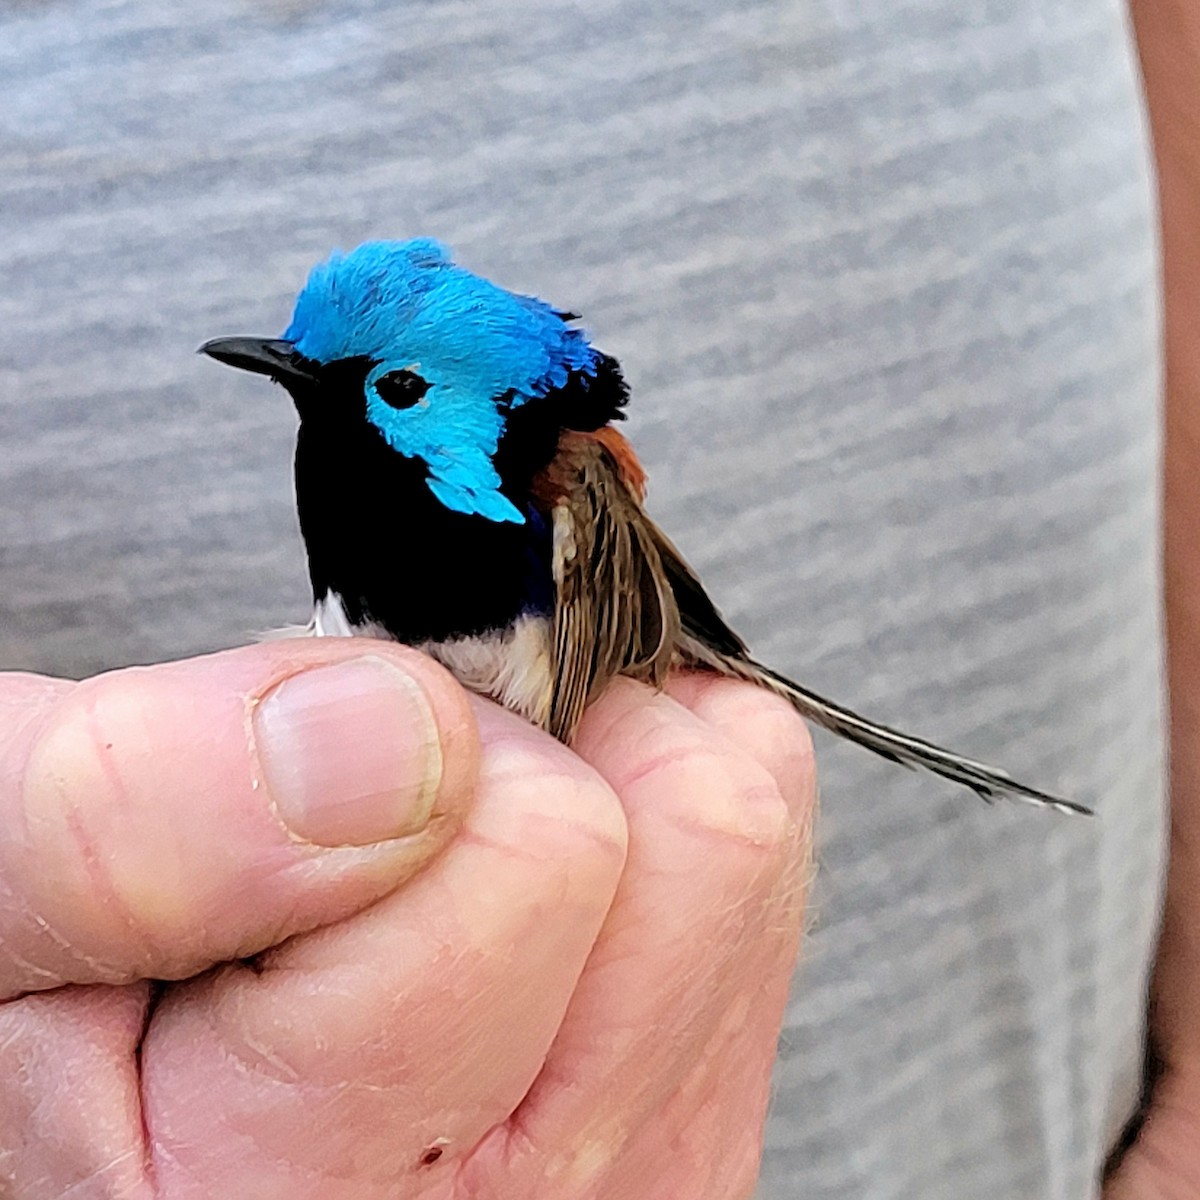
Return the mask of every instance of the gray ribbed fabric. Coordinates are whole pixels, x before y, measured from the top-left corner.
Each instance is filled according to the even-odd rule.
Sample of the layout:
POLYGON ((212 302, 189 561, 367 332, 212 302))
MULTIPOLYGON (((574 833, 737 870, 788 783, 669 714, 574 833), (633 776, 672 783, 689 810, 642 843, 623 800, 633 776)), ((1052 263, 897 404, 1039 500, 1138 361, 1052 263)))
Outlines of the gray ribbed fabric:
POLYGON ((761 656, 824 692, 1099 806, 1094 823, 996 807, 822 739, 823 811, 814 917, 783 1040, 761 1192, 769 1200, 1080 1200, 1135 1094, 1162 833, 1156 555, 1157 323, 1148 149, 1118 0, 990 0, 592 3, 215 0, 201 6, 63 1, 9 6, 0 21, 0 662, 75 674, 237 643, 251 631, 307 616, 305 574, 289 493, 293 417, 286 397, 191 354, 208 335, 280 331, 308 266, 331 248, 374 236, 438 235, 473 269, 583 312, 600 345, 622 359, 634 388, 632 430, 652 471, 652 506, 761 656))

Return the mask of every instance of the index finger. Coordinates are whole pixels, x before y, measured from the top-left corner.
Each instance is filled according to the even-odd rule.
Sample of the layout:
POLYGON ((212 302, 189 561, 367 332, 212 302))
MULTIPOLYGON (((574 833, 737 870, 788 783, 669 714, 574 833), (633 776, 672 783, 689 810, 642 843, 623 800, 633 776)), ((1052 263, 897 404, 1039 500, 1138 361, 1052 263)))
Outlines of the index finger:
POLYGON ((621 680, 588 712, 577 743, 579 752, 609 781, 622 801, 631 832, 628 862, 618 893, 544 1069, 507 1130, 498 1134, 471 1160, 469 1194, 495 1195, 514 1174, 538 1195, 692 1195, 692 1191, 651 1186, 660 1173, 673 1170, 663 1148, 680 1144, 695 1113, 678 1104, 684 1084, 734 1026, 750 1034, 761 1079, 745 1089, 746 1107, 724 1150, 741 1163, 754 1161, 760 1129, 755 1102, 765 1091, 787 984, 799 942, 814 790, 808 734, 798 716, 781 713, 774 699, 749 685, 720 681, 709 708, 737 726, 761 723, 757 747, 774 767, 794 753, 806 768, 788 803, 769 769, 726 734, 666 695, 652 695, 642 686, 621 680))

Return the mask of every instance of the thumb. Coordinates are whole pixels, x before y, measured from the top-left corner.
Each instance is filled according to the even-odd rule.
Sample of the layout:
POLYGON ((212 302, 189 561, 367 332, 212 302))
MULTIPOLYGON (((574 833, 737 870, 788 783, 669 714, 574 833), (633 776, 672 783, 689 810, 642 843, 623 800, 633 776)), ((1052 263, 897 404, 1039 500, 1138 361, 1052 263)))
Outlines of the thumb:
POLYGON ((471 796, 478 767, 478 738, 465 695, 448 674, 422 655, 391 643, 322 639, 255 646, 176 663, 118 671, 77 684, 26 675, 0 675, 0 987, 0 998, 61 984, 186 977, 218 962, 250 954, 366 907, 418 870, 453 833, 471 796))

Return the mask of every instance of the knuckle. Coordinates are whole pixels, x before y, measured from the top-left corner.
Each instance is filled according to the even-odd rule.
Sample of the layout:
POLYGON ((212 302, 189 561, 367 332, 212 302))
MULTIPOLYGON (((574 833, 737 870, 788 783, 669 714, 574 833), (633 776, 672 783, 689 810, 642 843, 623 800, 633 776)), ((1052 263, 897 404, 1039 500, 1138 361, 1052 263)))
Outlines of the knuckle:
MULTIPOLYGON (((186 907, 180 894, 179 845, 176 836, 166 837, 145 808, 154 799, 143 794, 136 781, 156 755, 149 729, 161 699, 134 672, 120 672, 81 684, 53 709, 32 745, 21 784, 21 813, 27 862, 38 864, 38 877, 25 876, 24 887, 41 922, 63 937, 82 936, 94 947, 112 946, 116 955, 128 961, 130 943, 140 943, 148 956, 158 944, 172 944, 186 907)), ((89 974, 106 975, 97 962, 89 963, 89 974)))
POLYGON ((624 855, 629 830, 617 796, 601 776, 555 741, 522 737, 490 739, 484 749, 481 785, 505 790, 511 801, 504 809, 523 827, 522 842, 528 845, 534 834, 538 843, 551 842, 564 849, 563 843, 574 843, 579 850, 599 848, 624 855))
POLYGON ((759 757, 768 768, 786 765, 808 764, 810 772, 814 759, 814 749, 809 727, 790 702, 783 698, 756 688, 757 694, 747 709, 747 727, 754 733, 759 757))
POLYGON ((136 796, 126 777, 126 765, 153 758, 153 749, 145 729, 155 700, 124 673, 96 679, 80 686, 54 708, 31 747, 23 782, 24 815, 34 828, 44 822, 56 832, 65 821, 76 834, 83 832, 88 822, 103 828, 103 817, 117 816, 136 796))
POLYGON ((724 863, 731 873, 743 864, 760 869, 765 858, 780 857, 795 835, 795 823, 772 775, 750 755, 717 737, 702 740, 698 734, 685 740, 674 739, 674 745, 658 747, 642 775, 642 783, 654 790, 656 802, 666 808, 678 826, 720 843, 724 863))
POLYGON ((809 727, 790 702, 756 685, 723 680, 707 697, 706 718, 735 733, 738 743, 779 782, 784 795, 803 822, 815 803, 816 785, 815 753, 809 727))

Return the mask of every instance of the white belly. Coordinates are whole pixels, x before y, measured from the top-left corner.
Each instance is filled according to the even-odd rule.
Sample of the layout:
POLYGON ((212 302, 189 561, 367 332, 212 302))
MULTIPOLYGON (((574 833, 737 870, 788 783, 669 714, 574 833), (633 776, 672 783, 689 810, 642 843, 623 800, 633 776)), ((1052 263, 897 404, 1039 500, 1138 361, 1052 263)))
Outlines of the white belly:
MULTIPOLYGON (((538 616, 522 616, 507 631, 418 644, 417 648, 445 666, 467 689, 490 698, 541 727, 548 721, 553 682, 549 619, 538 616)), ((363 636, 387 639, 387 633, 375 625, 355 626, 350 623, 339 596, 331 591, 314 609, 313 618, 305 631, 315 636, 363 636)))
POLYGON ((523 616, 504 632, 460 638, 440 643, 423 643, 418 647, 446 667, 468 689, 491 698, 534 723, 544 727, 548 720, 553 686, 549 620, 538 616, 523 616))

